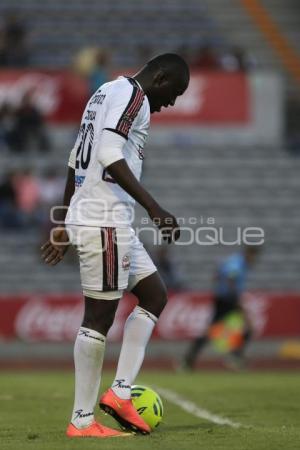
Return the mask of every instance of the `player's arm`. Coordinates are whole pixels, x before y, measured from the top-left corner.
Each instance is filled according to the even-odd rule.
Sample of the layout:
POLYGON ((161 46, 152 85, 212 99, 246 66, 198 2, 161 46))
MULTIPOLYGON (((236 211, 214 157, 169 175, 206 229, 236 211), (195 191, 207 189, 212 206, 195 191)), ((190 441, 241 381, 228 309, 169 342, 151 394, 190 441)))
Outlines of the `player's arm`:
POLYGON ((57 209, 57 213, 55 219, 59 221, 59 226, 51 230, 51 234, 50 238, 41 248, 42 254, 42 258, 47 264, 51 265, 55 265, 62 260, 64 255, 69 247, 69 241, 67 233, 65 229, 65 219, 68 208, 75 189, 75 171, 73 167, 69 166, 67 176, 63 199, 63 206, 57 209))
POLYGON ((98 160, 120 186, 140 204, 145 208, 152 220, 157 219, 153 222, 162 230, 164 237, 170 243, 172 239, 177 240, 181 234, 175 217, 160 207, 150 194, 145 190, 129 168, 122 152, 125 141, 128 137, 131 126, 135 121, 142 120, 149 120, 148 117, 142 117, 145 112, 142 107, 144 100, 144 94, 135 86, 131 86, 128 82, 121 85, 117 83, 108 100, 107 114, 103 126, 104 129, 98 147, 98 160))
POLYGON ((179 227, 175 217, 168 212, 161 208, 151 195, 143 187, 133 174, 127 164, 124 158, 107 167, 107 170, 117 183, 141 205, 146 210, 150 217, 162 232, 167 241, 171 242, 173 238, 176 242, 180 235, 179 227))
POLYGON ((97 149, 98 160, 114 180, 117 183, 147 211, 150 217, 162 232, 164 237, 169 243, 173 240, 177 240, 181 234, 175 217, 161 207, 150 194, 141 184, 134 175, 130 169, 123 155, 122 150, 125 143, 125 138, 111 130, 104 130, 97 149))
POLYGON ((68 169, 66 182, 63 199, 63 205, 62 207, 58 209, 57 217, 54 218, 59 221, 60 226, 64 227, 65 225, 65 219, 71 199, 74 193, 75 189, 75 169, 69 165, 68 169))

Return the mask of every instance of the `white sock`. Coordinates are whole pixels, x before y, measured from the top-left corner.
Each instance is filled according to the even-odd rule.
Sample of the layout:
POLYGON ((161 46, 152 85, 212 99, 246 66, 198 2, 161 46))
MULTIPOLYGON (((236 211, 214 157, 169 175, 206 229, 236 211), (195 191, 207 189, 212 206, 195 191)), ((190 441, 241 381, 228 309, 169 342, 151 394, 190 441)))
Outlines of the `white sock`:
POLYGON ((103 360, 105 348, 105 342, 106 338, 100 333, 94 330, 83 327, 80 327, 75 343, 74 348, 75 378, 75 396, 74 405, 71 422, 78 428, 84 428, 91 424, 94 420, 94 408, 97 400, 100 383, 103 360))
POLYGON ((147 345, 158 318, 151 313, 138 306, 137 305, 127 319, 124 328, 124 332, 122 346, 115 378, 112 384, 112 388, 116 395, 123 399, 129 399, 131 396, 131 387, 140 369, 144 359, 146 345, 147 345))

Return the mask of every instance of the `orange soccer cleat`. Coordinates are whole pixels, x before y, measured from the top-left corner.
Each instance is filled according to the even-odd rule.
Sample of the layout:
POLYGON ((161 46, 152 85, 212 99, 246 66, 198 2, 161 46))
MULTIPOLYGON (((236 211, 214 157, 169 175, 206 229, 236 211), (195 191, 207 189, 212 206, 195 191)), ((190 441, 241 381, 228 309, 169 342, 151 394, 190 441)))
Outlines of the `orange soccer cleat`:
POLYGON ((99 404, 100 408, 106 413, 110 414, 121 426, 124 429, 130 430, 135 432, 139 432, 143 434, 148 434, 151 430, 147 423, 141 418, 137 411, 134 407, 131 399, 127 399, 125 400, 118 397, 111 388, 104 393, 100 399, 99 404))
POLYGON ((76 428, 71 422, 66 431, 66 435, 69 437, 94 437, 99 438, 118 437, 122 437, 129 436, 132 434, 122 432, 106 427, 101 424, 94 421, 92 424, 85 428, 81 429, 76 428))

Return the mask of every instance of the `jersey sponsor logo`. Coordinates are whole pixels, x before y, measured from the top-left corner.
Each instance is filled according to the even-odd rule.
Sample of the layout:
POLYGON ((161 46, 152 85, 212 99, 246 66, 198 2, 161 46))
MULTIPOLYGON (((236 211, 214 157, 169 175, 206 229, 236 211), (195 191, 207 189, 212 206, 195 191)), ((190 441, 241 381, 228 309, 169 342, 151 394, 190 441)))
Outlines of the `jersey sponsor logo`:
POLYGON ((75 187, 81 187, 85 179, 85 176, 83 176, 75 175, 75 187))
POLYGON ((122 267, 124 271, 126 271, 130 269, 130 259, 128 255, 124 255, 123 259, 122 260, 122 267))

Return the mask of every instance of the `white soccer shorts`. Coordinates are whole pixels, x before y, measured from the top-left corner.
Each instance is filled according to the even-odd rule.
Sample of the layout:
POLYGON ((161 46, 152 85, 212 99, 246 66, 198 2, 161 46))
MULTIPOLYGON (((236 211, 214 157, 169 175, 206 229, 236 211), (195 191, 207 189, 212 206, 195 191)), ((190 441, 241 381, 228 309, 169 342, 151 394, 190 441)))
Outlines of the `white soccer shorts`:
POLYGON ((93 227, 68 225, 67 230, 71 243, 76 249, 79 257, 80 267, 81 284, 85 295, 95 298, 111 299, 120 298, 123 290, 132 290, 137 283, 144 278, 158 270, 132 228, 93 227))

